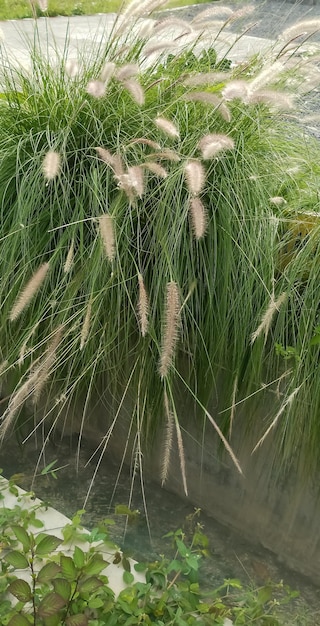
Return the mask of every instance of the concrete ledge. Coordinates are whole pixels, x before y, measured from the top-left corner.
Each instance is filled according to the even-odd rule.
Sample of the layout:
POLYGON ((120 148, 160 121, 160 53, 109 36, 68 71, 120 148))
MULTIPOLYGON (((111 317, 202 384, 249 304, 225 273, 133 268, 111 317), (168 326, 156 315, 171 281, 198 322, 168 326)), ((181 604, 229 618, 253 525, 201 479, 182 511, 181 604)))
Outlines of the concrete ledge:
MULTIPOLYGON (((36 507, 36 516, 44 525, 42 529, 30 525, 29 529, 35 535, 43 532, 52 533, 58 538, 63 539, 63 535, 62 530, 66 525, 71 523, 70 519, 53 508, 45 506, 42 501, 36 498, 32 498, 30 494, 18 487, 15 487, 20 495, 16 496, 9 491, 9 482, 0 476, 0 493, 5 497, 0 502, 2 508, 14 509, 17 505, 23 510, 29 509, 33 511, 36 507)), ((115 551, 107 550, 105 546, 99 542, 94 542, 90 543, 86 541, 82 542, 78 541, 72 541, 68 542, 64 542, 57 548, 56 552, 62 552, 67 555, 72 555, 77 544, 84 552, 88 551, 91 547, 99 547, 99 552, 108 560, 113 559, 115 551)), ((110 587, 116 596, 124 589, 128 586, 123 582, 123 574, 124 570, 121 564, 118 565, 111 563, 101 573, 108 577, 110 587)), ((133 568, 136 561, 129 559, 132 566, 132 572, 136 581, 145 582, 144 576, 136 572, 133 568)), ((28 570, 20 570, 18 576, 30 583, 31 577, 28 570)), ((0 552, 0 560, 5 553, 5 549, 0 552)), ((91 532, 84 528, 82 532, 87 533, 91 532)))

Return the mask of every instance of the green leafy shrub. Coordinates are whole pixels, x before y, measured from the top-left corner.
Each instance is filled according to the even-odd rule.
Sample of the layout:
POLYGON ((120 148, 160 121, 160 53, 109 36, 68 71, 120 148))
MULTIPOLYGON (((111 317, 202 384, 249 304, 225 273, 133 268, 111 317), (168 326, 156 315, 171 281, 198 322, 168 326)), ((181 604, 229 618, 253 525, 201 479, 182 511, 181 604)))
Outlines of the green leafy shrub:
MULTIPOLYGON (((49 430, 73 402, 83 406, 81 433, 95 396, 110 404, 104 450, 124 406, 131 417, 130 431, 137 432, 134 454, 138 465, 141 461, 141 450, 151 441, 159 423, 167 423, 167 453, 163 461, 162 478, 165 482, 174 430, 177 436, 183 480, 187 491, 179 410, 179 394, 187 395, 217 431, 237 466, 237 461, 224 436, 231 430, 235 405, 251 394, 263 399, 262 387, 280 387, 269 430, 278 425, 280 415, 290 412, 290 422, 284 420, 275 448, 283 461, 290 463, 299 445, 303 468, 318 464, 318 407, 320 401, 317 346, 309 347, 318 323, 317 297, 319 281, 317 256, 318 232, 316 228, 297 252, 284 262, 284 250, 293 235, 288 226, 302 208, 318 208, 319 144, 304 136, 300 126, 286 115, 292 107, 292 93, 303 83, 301 55, 296 59, 287 38, 266 55, 233 66, 213 49, 199 57, 203 22, 195 23, 190 44, 190 25, 173 22, 179 33, 170 41, 170 21, 140 25, 138 18, 158 3, 133 2, 117 20, 105 41, 94 47, 91 58, 68 59, 68 43, 54 64, 36 46, 31 55, 31 70, 2 61, 0 113, 1 307, 0 343, 2 360, 1 371, 9 399, 1 429, 2 436, 15 424, 23 406, 29 403, 32 410, 23 414, 22 425, 28 435, 46 415, 49 430), (276 345, 293 348, 299 359, 287 371, 276 345), (208 410, 211 402, 223 413, 217 422, 208 410), (159 35, 169 33, 163 44, 159 35)), ((258 435, 264 437, 265 425, 261 422, 258 435)), ((218 34, 214 47, 221 44, 218 34)))
MULTIPOLYGON (((202 559, 208 552, 208 541, 199 524, 195 524, 189 541, 182 529, 168 534, 172 539, 174 551, 172 558, 162 557, 156 562, 131 564, 114 545, 112 554, 107 531, 94 529, 90 534, 81 527, 81 514, 75 516, 71 523, 62 530, 64 540, 44 531, 43 523, 37 517, 37 508, 29 504, 27 512, 22 506, 25 496, 19 491, 14 509, 6 508, 5 490, 1 484, 1 532, 0 621, 2 626, 27 626, 34 624, 45 626, 129 626, 141 624, 188 626, 194 625, 205 626, 214 624, 228 626, 250 624, 279 626, 284 622, 277 616, 279 607, 297 595, 281 584, 269 584, 256 590, 244 588, 238 580, 225 580, 219 588, 213 589, 199 580, 199 572, 202 559), (128 586, 116 597, 107 577, 110 559, 115 564, 122 563, 124 583, 128 586), (144 575, 144 581, 136 580, 135 575, 138 571, 144 575)), ((16 488, 9 483, 9 490, 16 492, 16 488)))

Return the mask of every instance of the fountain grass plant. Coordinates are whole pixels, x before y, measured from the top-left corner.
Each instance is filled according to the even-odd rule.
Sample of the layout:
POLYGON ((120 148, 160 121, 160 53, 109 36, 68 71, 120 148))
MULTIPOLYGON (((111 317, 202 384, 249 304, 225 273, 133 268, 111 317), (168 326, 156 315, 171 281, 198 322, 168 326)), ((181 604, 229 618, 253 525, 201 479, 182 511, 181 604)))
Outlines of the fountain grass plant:
MULTIPOLYGON (((314 469, 318 462, 320 388, 318 381, 319 293, 318 234, 319 144, 303 132, 293 98, 312 62, 299 43, 297 60, 289 32, 267 54, 232 66, 223 53, 217 56, 214 50, 226 36, 228 23, 243 13, 230 14, 208 45, 208 30, 199 16, 191 25, 178 20, 139 21, 165 3, 135 0, 117 17, 111 31, 88 57, 68 58, 68 43, 53 64, 38 44, 31 50, 31 68, 25 69, 2 57, 0 114, 1 304, 1 371, 8 400, 1 427, 2 439, 21 418, 25 435, 47 423, 47 432, 65 418, 71 403, 82 402, 83 410, 80 439, 92 397, 112 396, 102 448, 104 452, 124 405, 131 407, 130 432, 136 432, 134 457, 141 468, 141 450, 148 448, 159 425, 167 424, 167 443, 161 479, 166 479, 174 433, 177 439, 183 480, 187 492, 182 435, 183 415, 179 415, 179 393, 186 394, 213 426, 240 470, 227 438, 234 420, 236 406, 252 394, 261 402, 268 388, 276 389, 269 428, 277 432, 273 449, 278 465, 291 463, 293 449, 303 471, 314 469), (301 238, 294 227, 312 211, 312 225, 301 238), (200 53, 203 40, 210 51, 200 53)), ((259 444, 268 431, 262 419, 258 427, 259 444)), ((214 9, 202 19, 217 18, 214 9)))

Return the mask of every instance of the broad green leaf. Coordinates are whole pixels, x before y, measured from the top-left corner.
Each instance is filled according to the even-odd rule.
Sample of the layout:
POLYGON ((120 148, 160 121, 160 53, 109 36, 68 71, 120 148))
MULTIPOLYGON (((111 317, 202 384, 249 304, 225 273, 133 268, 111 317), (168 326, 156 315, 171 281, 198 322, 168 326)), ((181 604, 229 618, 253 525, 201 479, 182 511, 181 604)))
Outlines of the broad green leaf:
POLYGON ((22 545, 25 552, 26 552, 30 549, 31 545, 31 539, 26 530, 22 527, 18 525, 12 525, 11 528, 16 537, 18 541, 20 541, 22 545))
POLYGON ((58 594, 54 592, 49 592, 41 601, 38 608, 38 613, 41 618, 45 618, 54 615, 59 612, 61 608, 63 608, 68 602, 58 594))
POLYGON ((9 584, 7 591, 9 592, 21 602, 25 603, 31 600, 32 596, 31 588, 27 582, 23 580, 16 579, 9 584))
POLYGON ((187 564, 192 570, 197 571, 198 571, 199 565, 199 559, 197 555, 189 555, 191 556, 186 556, 186 562, 187 564))
POLYGON ((125 571, 123 573, 123 581, 127 584, 129 585, 133 583, 134 581, 134 576, 131 572, 125 571))
POLYGON ((69 616, 65 621, 66 626, 88 626, 89 620, 88 622, 88 617, 82 614, 76 614, 78 615, 69 616))
POLYGON ((83 551, 77 546, 76 545, 74 552, 73 558, 75 566, 79 569, 80 569, 84 566, 85 562, 85 556, 83 551))
POLYGON ((62 554, 60 557, 60 563, 63 576, 67 579, 71 581, 75 581, 77 574, 76 568, 75 566, 72 558, 64 555, 62 554))
POLYGON ((61 626, 61 616, 59 613, 55 615, 53 615, 44 619, 44 626, 61 626))
POLYGON ((58 564, 53 562, 49 562, 44 565, 40 570, 37 577, 37 581, 40 583, 46 583, 53 580, 55 577, 61 570, 60 566, 58 564))
POLYGON ((89 600, 88 605, 89 608, 94 609, 100 608, 104 606, 104 600, 101 598, 97 597, 89 600))
POLYGON ((182 557, 186 557, 189 553, 189 549, 186 546, 180 539, 177 538, 175 539, 177 548, 179 553, 182 557))
POLYGON ((142 562, 139 562, 134 564, 134 568, 136 572, 145 572, 147 568, 147 564, 142 562))
POLYGON ((114 557, 112 562, 114 563, 112 564, 119 564, 121 561, 122 557, 120 552, 118 550, 116 553, 115 551, 114 557))
POLYGON ((99 578, 95 577, 90 577, 79 581, 79 587, 82 593, 91 593, 100 587, 104 584, 99 578))
POLYGON ((52 583, 54 588, 54 591, 66 600, 70 600, 69 599, 71 595, 71 586, 70 582, 63 578, 55 578, 52 583))
POLYGON ((88 576, 93 576, 98 574, 106 568, 109 564, 108 562, 103 560, 99 555, 94 555, 94 557, 87 563, 83 569, 84 573, 88 576))
POLYGON ((122 559, 122 565, 125 571, 129 572, 131 571, 131 567, 129 559, 127 557, 123 556, 122 559))
POLYGON ((37 556, 44 556, 52 553, 62 542, 62 540, 52 535, 45 535, 40 541, 36 547, 35 551, 37 556))
POLYGON ((11 550, 4 558, 4 560, 17 569, 25 569, 29 567, 29 565, 28 561, 25 556, 25 555, 18 551, 14 550, 11 550))
POLYGON ((20 613, 13 616, 8 623, 7 626, 30 626, 30 623, 28 619, 24 615, 20 613))

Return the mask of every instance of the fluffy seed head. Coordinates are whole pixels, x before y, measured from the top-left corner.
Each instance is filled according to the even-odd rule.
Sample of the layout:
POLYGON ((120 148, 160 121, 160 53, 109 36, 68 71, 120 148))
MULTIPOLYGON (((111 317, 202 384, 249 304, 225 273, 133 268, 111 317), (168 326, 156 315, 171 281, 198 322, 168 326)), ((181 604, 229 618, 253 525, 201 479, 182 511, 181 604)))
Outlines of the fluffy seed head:
POLYGON ((34 373, 35 375, 33 395, 33 404, 37 404, 40 398, 42 392, 52 372, 53 366, 56 360, 56 356, 57 350, 62 339, 63 333, 63 325, 60 325, 56 330, 52 338, 49 343, 42 361, 40 363, 34 373))
POLYGON ((251 338, 251 344, 253 344, 260 335, 264 333, 266 341, 271 325, 273 318, 275 313, 279 311, 281 306, 285 302, 287 295, 284 291, 278 298, 276 301, 273 293, 271 296, 270 301, 268 306, 263 316, 262 317, 261 322, 257 329, 252 333, 251 338))
POLYGON ((143 105, 145 101, 145 96, 144 91, 142 87, 138 81, 132 78, 130 79, 124 80, 122 84, 127 90, 130 94, 133 99, 139 106, 143 106, 143 105))
POLYGON ((290 40, 294 38, 311 34, 318 32, 320 29, 320 19, 316 18, 317 19, 305 20, 301 21, 294 24, 288 28, 283 31, 279 37, 283 40, 290 40))
POLYGON ((102 81, 106 86, 108 83, 111 79, 114 73, 116 66, 117 65, 113 62, 106 62, 103 67, 100 74, 100 81, 102 81))
POLYGON ((153 162, 149 161, 151 162, 144 162, 143 167, 147 169, 154 174, 160 178, 166 179, 164 178, 166 178, 168 174, 167 170, 160 165, 160 164, 153 162))
POLYGON ((139 166, 132 166, 128 168, 128 181, 130 186, 135 194, 140 198, 143 196, 145 190, 144 179, 144 175, 143 168, 139 166))
POLYGON ((104 247, 106 255, 110 262, 114 261, 115 255, 115 238, 114 233, 113 220, 112 216, 106 214, 102 214, 98 219, 100 233, 101 237, 104 247))
POLYGON ((74 239, 72 239, 68 252, 64 266, 64 273, 69 273, 73 265, 74 255, 74 239))
POLYGON ((180 321, 180 301, 178 287, 177 283, 172 281, 167 284, 167 288, 165 314, 165 322, 159 368, 159 373, 162 378, 166 377, 169 371, 173 359, 178 336, 178 332, 180 321))
POLYGON ((81 351, 84 347, 88 336, 89 335, 91 318, 92 304, 91 300, 90 300, 87 306, 86 310, 86 314, 83 323, 80 336, 80 349, 81 351))
POLYGON ((141 334, 143 337, 146 335, 148 328, 149 299, 146 291, 142 275, 139 272, 138 277, 139 289, 138 310, 138 314, 141 334))
POLYGON ((163 486, 166 481, 168 474, 170 463, 171 452, 173 440, 173 433, 174 417, 169 405, 169 402, 166 391, 164 394, 164 403, 166 418, 166 430, 164 442, 163 447, 163 454, 161 472, 161 485, 163 486))
POLYGON ((38 4, 40 11, 44 12, 48 10, 48 1, 46 0, 38 0, 38 4))
POLYGON ((275 205, 280 205, 285 204, 288 202, 281 196, 274 196, 276 197, 272 197, 269 199, 270 203, 271 203, 275 205))
POLYGON ((52 180, 59 174, 61 166, 61 158, 59 153, 54 151, 48 151, 44 158, 42 166, 43 168, 43 174, 46 180, 52 180))
POLYGON ((179 138, 180 135, 178 130, 174 123, 167 119, 163 117, 158 116, 154 121, 155 125, 166 134, 170 137, 175 138, 179 138))
POLYGON ((230 101, 234 99, 239 99, 246 102, 248 97, 249 91, 249 87, 247 82, 243 80, 233 80, 226 84, 222 91, 222 94, 225 100, 230 101))
POLYGON ((65 71, 67 75, 71 78, 75 78, 79 73, 79 65, 76 59, 68 59, 65 64, 65 71))
POLYGON ((86 88, 86 92, 93 97, 98 99, 103 97, 105 95, 106 91, 106 87, 105 83, 100 80, 93 80, 88 83, 86 88))
POLYGON ((208 134, 203 137, 199 142, 198 146, 205 160, 210 159, 218 155, 221 151, 230 150, 234 148, 234 140, 230 137, 226 135, 220 134, 208 134))
POLYGON ((200 22, 206 21, 212 17, 214 18, 219 17, 223 17, 228 18, 232 16, 233 12, 231 8, 223 6, 215 6, 200 12, 192 21, 192 24, 196 24, 200 22))
POLYGON ((293 108, 294 104, 292 96, 285 93, 273 90, 260 90, 258 91, 249 92, 249 103, 256 104, 263 103, 271 107, 278 109, 288 110, 293 108))
POLYGON ((185 96, 186 100, 202 102, 206 104, 214 106, 215 108, 227 122, 231 122, 231 114, 228 108, 217 95, 209 92, 193 92, 185 96))
POLYGON ((209 72, 207 73, 199 73, 189 77, 185 81, 184 79, 183 85, 190 87, 195 87, 207 85, 213 85, 225 81, 230 75, 226 72, 209 72))
POLYGON ((280 61, 277 61, 265 68, 254 78, 250 81, 249 86, 250 90, 258 90, 263 87, 275 81, 279 75, 284 71, 285 67, 280 61))
POLYGON ((207 224, 207 218, 205 208, 202 202, 199 198, 190 198, 190 212, 192 228, 195 238, 198 240, 204 236, 207 224))
POLYGON ((115 74, 116 79, 120 81, 124 81, 134 77, 138 74, 139 74, 139 67, 137 64, 129 63, 124 65, 118 69, 117 70, 115 74))
POLYGON ((196 196, 200 194, 204 187, 206 178, 205 174, 205 170, 202 164, 199 160, 191 159, 187 163, 184 169, 187 185, 189 190, 192 195, 196 196))
POLYGON ((49 263, 43 263, 40 267, 34 274, 22 290, 18 296, 14 304, 9 317, 10 321, 16 320, 20 315, 28 306, 33 298, 36 294, 42 285, 44 281, 48 271, 49 267, 49 263))

